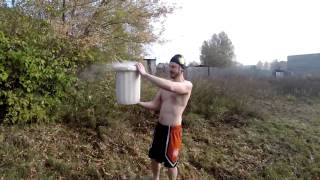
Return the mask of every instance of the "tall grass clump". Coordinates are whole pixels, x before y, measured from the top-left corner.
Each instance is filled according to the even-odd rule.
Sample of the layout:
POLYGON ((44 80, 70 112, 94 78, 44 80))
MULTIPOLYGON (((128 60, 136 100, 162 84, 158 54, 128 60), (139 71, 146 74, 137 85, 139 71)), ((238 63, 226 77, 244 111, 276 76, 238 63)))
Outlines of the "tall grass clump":
POLYGON ((232 76, 227 77, 222 77, 211 79, 200 79, 193 81, 194 85, 189 105, 186 111, 190 112, 203 115, 207 119, 222 121, 227 122, 233 122, 243 124, 245 124, 247 119, 251 117, 259 118, 263 118, 263 114, 260 110, 255 107, 251 105, 252 98, 258 97, 263 98, 269 97, 271 93, 266 83, 257 81, 257 80, 244 77, 232 76))
POLYGON ((308 97, 306 98, 315 97, 319 97, 320 95, 320 77, 314 76, 316 77, 314 77, 313 77, 293 76, 295 77, 290 77, 278 79, 270 79, 270 84, 272 84, 275 90, 279 96, 284 95, 289 95, 297 97, 308 97))

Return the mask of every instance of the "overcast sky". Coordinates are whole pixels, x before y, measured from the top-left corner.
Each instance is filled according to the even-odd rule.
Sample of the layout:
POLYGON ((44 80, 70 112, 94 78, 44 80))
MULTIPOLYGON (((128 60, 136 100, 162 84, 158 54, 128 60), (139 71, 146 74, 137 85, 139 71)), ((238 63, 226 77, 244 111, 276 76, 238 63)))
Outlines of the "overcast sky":
POLYGON ((320 53, 320 0, 221 0, 166 0, 171 3, 174 2, 180 7, 172 14, 168 15, 165 25, 165 30, 161 38, 168 41, 163 44, 153 44, 149 49, 149 57, 153 58, 157 58, 157 63, 162 62, 168 62, 173 55, 180 52, 185 58, 188 63, 194 61, 200 62, 200 49, 204 40, 210 39, 213 34, 225 31, 231 40, 235 48, 236 60, 241 63, 246 65, 255 64, 259 61, 286 60, 288 55, 316 53, 320 53))

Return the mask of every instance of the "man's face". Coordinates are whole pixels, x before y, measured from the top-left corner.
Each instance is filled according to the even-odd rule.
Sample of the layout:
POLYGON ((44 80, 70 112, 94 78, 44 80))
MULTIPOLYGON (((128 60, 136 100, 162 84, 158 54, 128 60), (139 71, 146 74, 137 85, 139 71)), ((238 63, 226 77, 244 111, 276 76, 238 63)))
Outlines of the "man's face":
POLYGON ((179 65, 176 63, 172 62, 169 64, 170 76, 173 80, 174 79, 182 73, 180 65, 179 65))

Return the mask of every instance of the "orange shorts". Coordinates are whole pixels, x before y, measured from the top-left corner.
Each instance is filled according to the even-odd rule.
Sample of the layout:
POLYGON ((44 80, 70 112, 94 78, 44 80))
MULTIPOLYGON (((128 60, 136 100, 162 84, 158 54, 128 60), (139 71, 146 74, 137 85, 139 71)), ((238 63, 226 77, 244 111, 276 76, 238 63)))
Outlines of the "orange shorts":
POLYGON ((151 147, 149 151, 149 157, 160 163, 164 163, 164 167, 172 168, 176 166, 178 162, 178 157, 182 144, 182 127, 181 125, 175 126, 169 126, 163 125, 158 122, 158 123, 155 128, 154 132, 153 141, 151 147))

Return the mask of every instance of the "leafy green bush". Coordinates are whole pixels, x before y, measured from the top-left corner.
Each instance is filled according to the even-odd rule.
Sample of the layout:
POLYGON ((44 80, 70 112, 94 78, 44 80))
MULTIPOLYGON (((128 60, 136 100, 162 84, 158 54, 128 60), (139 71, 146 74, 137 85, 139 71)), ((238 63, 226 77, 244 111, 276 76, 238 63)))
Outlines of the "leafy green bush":
MULTIPOLYGON (((124 124, 128 123, 136 131, 145 131, 155 123, 157 118, 157 113, 148 110, 137 105, 124 105, 118 104, 116 100, 115 79, 115 73, 109 71, 101 72, 97 71, 86 74, 91 78, 87 79, 78 79, 74 86, 70 87, 67 91, 67 96, 63 99, 63 103, 58 106, 57 105, 56 114, 59 117, 65 122, 95 129, 100 126, 108 126, 113 124, 117 124, 120 122, 124 124), (94 74, 93 78, 91 74, 94 74)), ((157 89, 148 82, 143 82, 141 89, 141 101, 147 101, 152 100, 156 93, 157 89)))
POLYGON ((102 78, 90 81, 86 80, 78 79, 75 84, 66 91, 66 96, 56 110, 56 115, 66 122, 76 124, 83 126, 94 128, 98 125, 105 125, 108 123, 108 119, 118 110, 118 106, 116 103, 114 85, 114 77, 109 73, 102 78))
POLYGON ((52 115, 52 110, 65 95, 65 90, 75 82, 77 70, 93 59, 89 51, 80 51, 79 46, 66 39, 56 36, 51 28, 46 22, 25 16, 14 10, 8 9, 0 9, 0 103, 0 110, 2 115, 1 119, 6 123, 10 124, 17 123, 23 123, 53 120, 52 115))

